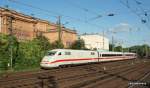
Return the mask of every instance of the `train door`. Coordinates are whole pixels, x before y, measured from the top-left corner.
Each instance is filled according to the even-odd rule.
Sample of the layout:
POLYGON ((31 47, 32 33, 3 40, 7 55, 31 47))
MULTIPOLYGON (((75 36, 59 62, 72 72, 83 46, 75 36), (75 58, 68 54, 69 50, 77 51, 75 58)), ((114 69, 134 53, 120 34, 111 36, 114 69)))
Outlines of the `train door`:
POLYGON ((98 62, 100 62, 101 53, 100 52, 96 52, 98 53, 98 62))

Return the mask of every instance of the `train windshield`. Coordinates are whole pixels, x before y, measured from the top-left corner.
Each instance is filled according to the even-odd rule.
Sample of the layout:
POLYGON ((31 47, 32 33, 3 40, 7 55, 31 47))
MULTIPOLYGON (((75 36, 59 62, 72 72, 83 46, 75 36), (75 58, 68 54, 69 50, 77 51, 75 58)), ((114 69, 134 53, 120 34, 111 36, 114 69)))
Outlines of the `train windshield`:
POLYGON ((56 54, 56 51, 50 51, 49 53, 48 51, 46 55, 48 56, 52 56, 56 54))

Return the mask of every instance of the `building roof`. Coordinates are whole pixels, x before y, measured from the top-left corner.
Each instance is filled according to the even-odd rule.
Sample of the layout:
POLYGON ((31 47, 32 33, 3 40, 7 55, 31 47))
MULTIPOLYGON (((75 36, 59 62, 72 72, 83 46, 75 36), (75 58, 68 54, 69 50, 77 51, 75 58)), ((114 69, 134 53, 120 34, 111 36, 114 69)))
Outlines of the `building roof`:
MULTIPOLYGON (((3 14, 1 13, 6 11, 19 16, 30 19, 34 22, 40 22, 38 21, 42 22, 52 25, 57 26, 57 24, 56 23, 52 23, 46 20, 45 20, 35 17, 21 13, 11 9, 7 8, 0 7, 0 15, 3 15, 3 14)), ((76 34, 76 30, 72 30, 63 26, 62 29, 64 31, 74 33, 76 34)), ((55 32, 58 30, 51 30, 48 32, 55 32)), ((4 15, 8 15, 9 14, 4 14, 4 15)))
MULTIPOLYGON (((2 12, 6 12, 4 11, 9 12, 16 15, 30 19, 42 22, 49 23, 49 21, 45 20, 35 17, 21 13, 22 12, 18 12, 9 8, 6 8, 0 7, 1 14, 3 15, 2 12)), ((6 15, 8 14, 3 14, 6 15)))

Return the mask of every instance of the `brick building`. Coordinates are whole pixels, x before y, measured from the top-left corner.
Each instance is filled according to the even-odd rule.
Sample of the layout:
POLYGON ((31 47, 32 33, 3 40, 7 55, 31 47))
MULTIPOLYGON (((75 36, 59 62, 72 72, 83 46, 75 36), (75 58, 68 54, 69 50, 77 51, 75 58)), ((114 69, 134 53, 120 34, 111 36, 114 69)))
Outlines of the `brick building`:
MULTIPOLYGON (((12 29, 12 33, 16 36, 19 41, 22 41, 31 40, 36 37, 37 34, 41 33, 48 38, 51 43, 57 40, 58 40, 58 25, 57 25, 54 23, 52 23, 48 21, 32 17, 32 16, 27 15, 17 12, 13 10, 8 9, 0 7, 0 33, 9 34, 10 32, 9 28, 11 27, 12 29)), ((67 47, 74 42, 77 38, 77 34, 75 30, 71 30, 67 28, 63 27, 61 27, 62 31, 61 29, 61 39, 65 47, 67 47)))

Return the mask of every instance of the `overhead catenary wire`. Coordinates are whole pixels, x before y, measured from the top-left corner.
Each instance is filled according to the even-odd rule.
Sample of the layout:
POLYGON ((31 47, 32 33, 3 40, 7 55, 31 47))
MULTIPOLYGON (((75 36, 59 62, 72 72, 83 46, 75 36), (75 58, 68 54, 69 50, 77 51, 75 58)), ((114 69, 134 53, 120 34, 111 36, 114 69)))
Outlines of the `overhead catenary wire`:
MULTIPOLYGON (((128 0, 125 1, 128 2, 128 3, 124 3, 124 2, 120 0, 120 3, 125 6, 134 14, 139 18, 140 18, 141 22, 143 17, 141 17, 141 14, 138 14, 135 9, 134 11, 129 4, 129 3, 128 0)), ((146 21, 145 23, 144 23, 148 30, 149 31, 150 31, 150 27, 147 23, 146 21)), ((140 4, 142 4, 141 1, 140 4)))
POLYGON ((145 22, 144 24, 146 25, 147 28, 150 29, 150 26, 148 24, 145 24, 147 22, 143 20, 143 17, 141 17, 141 14, 137 13, 137 11, 131 8, 131 6, 129 5, 129 1, 128 0, 126 0, 126 3, 121 0, 120 0, 120 2, 122 5, 126 6, 131 12, 134 13, 137 17, 140 18, 141 21, 143 20, 143 22, 145 22))
MULTIPOLYGON (((86 12, 90 14, 94 15, 96 16, 85 20, 86 23, 90 23, 90 22, 99 18, 103 17, 104 14, 100 14, 94 11, 80 5, 71 1, 72 0, 67 0, 67 2, 65 3, 71 4, 69 5, 76 7, 74 8, 78 8, 85 12, 86 12)), ((107 16, 114 16, 116 14, 112 13, 108 13, 110 14, 107 14, 107 16)), ((96 24, 91 24, 97 26, 98 28, 98 25, 96 24)), ((103 29, 105 29, 104 26, 103 29)), ((105 15, 106 15, 106 14, 105 13, 105 15)))
POLYGON ((150 21, 150 17, 149 19, 150 16, 147 10, 142 7, 142 5, 143 3, 136 0, 134 0, 136 4, 137 4, 140 9, 140 10, 142 13, 143 19, 141 21, 145 22, 145 23, 150 21))
POLYGON ((18 1, 14 0, 8 0, 8 1, 18 4, 30 7, 36 9, 41 10, 39 11, 50 13, 48 14, 53 14, 53 16, 57 17, 57 15, 55 14, 62 15, 58 13, 56 13, 56 12, 44 9, 38 7, 28 4, 18 1))
MULTIPOLYGON (((13 3, 19 4, 22 5, 35 9, 39 10, 43 12, 45 12, 49 14, 53 14, 53 16, 57 18, 59 16, 66 18, 69 18, 75 21, 83 23, 88 24, 94 27, 101 28, 102 28, 102 27, 96 24, 85 21, 81 20, 81 19, 69 16, 61 14, 57 12, 48 10, 35 6, 31 5, 32 4, 27 4, 20 1, 14 0, 7 0, 13 3)), ((41 14, 42 14, 42 13, 41 12, 41 14)))
POLYGON ((69 0, 67 0, 67 3, 70 4, 70 5, 80 9, 83 11, 93 15, 94 15, 96 16, 88 19, 87 18, 87 22, 90 21, 103 17, 103 15, 98 13, 94 11, 84 7, 76 3, 72 2, 69 0))
POLYGON ((69 4, 71 4, 71 6, 73 6, 82 10, 91 14, 95 15, 99 15, 100 14, 94 11, 90 10, 89 9, 79 5, 79 4, 71 2, 70 0, 67 0, 68 5, 69 4))

